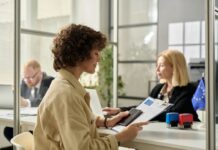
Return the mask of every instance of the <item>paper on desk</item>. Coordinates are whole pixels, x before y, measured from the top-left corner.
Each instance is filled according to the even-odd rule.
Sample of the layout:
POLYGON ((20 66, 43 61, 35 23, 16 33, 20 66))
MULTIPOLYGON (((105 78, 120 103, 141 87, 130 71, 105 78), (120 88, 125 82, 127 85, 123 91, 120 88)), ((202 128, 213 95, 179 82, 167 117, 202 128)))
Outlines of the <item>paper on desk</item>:
MULTIPOLYGON (((21 108, 20 111, 20 115, 23 116, 33 116, 37 115, 37 108, 39 107, 24 107, 26 108, 21 108)), ((7 114, 9 115, 13 115, 13 112, 9 113, 7 114)))
MULTIPOLYGON (((131 124, 139 122, 149 121, 153 118, 158 115, 171 106, 173 105, 169 103, 165 103, 164 101, 158 99, 154 99, 154 98, 149 97, 145 99, 141 104, 136 107, 136 109, 142 110, 143 112, 140 116, 135 119, 131 124)), ((121 126, 119 125, 112 128, 112 129, 119 132, 122 130, 123 130, 124 126, 121 126)))
POLYGON ((20 114, 23 115, 37 115, 37 111, 38 107, 27 107, 25 108, 21 108, 20 114))
POLYGON ((119 146, 118 150, 136 150, 134 148, 130 148, 119 146))

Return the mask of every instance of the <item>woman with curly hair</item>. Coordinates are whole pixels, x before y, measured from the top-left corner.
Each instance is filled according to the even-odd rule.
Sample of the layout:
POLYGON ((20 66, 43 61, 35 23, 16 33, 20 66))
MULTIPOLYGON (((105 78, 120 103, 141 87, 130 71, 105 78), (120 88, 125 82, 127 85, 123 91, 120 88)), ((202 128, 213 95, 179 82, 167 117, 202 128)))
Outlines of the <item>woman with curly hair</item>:
POLYGON ((59 149, 64 150, 114 150, 118 149, 118 143, 127 141, 133 139, 147 122, 141 122, 127 126, 123 131, 117 134, 103 137, 100 137, 97 131, 97 127, 112 127, 124 117, 128 115, 128 112, 122 112, 112 118, 108 119, 94 116, 89 106, 90 99, 89 95, 79 82, 80 75, 84 72, 90 73, 94 73, 97 64, 100 58, 100 51, 106 46, 106 39, 104 35, 86 26, 72 24, 61 30, 61 31, 54 40, 52 51, 54 59, 53 64, 54 69, 58 72, 58 75, 52 83, 43 100, 38 109, 37 122, 34 133, 35 150, 46 150, 50 149, 55 150, 59 149))

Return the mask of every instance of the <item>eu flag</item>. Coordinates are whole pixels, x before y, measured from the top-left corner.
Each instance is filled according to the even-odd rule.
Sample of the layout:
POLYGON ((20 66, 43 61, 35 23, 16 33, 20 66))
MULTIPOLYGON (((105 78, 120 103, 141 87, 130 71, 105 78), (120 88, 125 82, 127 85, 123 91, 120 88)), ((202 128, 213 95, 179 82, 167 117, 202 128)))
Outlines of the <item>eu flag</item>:
POLYGON ((193 96, 192 101, 193 106, 195 110, 204 110, 205 108, 205 88, 204 79, 203 77, 200 81, 198 86, 193 96))

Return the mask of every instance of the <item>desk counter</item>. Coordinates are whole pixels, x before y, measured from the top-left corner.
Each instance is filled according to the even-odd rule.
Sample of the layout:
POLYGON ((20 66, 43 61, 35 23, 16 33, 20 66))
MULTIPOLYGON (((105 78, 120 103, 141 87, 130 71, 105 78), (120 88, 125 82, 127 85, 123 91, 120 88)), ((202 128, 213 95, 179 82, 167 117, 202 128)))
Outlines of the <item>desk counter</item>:
MULTIPOLYGON (((143 129, 133 141, 123 144, 123 146, 129 147, 136 148, 139 150, 146 150, 144 149, 151 150, 201 150, 205 150, 206 148, 206 135, 205 130, 196 129, 199 124, 200 123, 194 123, 193 129, 184 130, 176 128, 167 128, 165 123, 153 122, 152 122, 147 125, 144 126, 143 129)), ((20 120, 21 124, 21 127, 22 131, 29 130, 33 130, 36 122, 36 116, 22 116, 20 120)), ((0 108, 0 124, 2 125, 13 126, 13 115, 7 115, 13 111, 11 110, 1 110, 0 108)), ((116 132, 108 129, 99 129, 100 134, 116 134, 116 132)))
MULTIPOLYGON (((122 146, 131 147, 137 148, 137 150, 142 150, 146 149, 151 150, 149 149, 156 150, 205 150, 206 148, 206 134, 205 129, 198 129, 199 124, 201 123, 194 123, 193 128, 194 129, 189 129, 183 130, 185 129, 171 128, 167 128, 165 123, 156 122, 152 122, 147 125, 144 126, 143 129, 133 141, 126 143, 122 144, 122 146)), ((101 129, 98 131, 102 134, 116 134, 116 132, 111 130, 101 129)))

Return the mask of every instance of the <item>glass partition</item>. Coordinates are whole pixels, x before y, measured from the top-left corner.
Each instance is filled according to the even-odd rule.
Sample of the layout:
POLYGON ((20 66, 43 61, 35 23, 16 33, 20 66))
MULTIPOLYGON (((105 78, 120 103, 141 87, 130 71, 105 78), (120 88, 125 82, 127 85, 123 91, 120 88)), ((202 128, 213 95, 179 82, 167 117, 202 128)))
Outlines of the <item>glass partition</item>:
MULTIPOLYGON (((124 84, 124 93, 118 95, 118 106, 129 105, 134 103, 138 103, 138 101, 142 100, 149 95, 150 90, 156 81, 156 76, 155 71, 157 52, 157 43, 158 9, 158 0, 119 0, 118 15, 118 63, 118 75, 122 80, 124 84)), ((114 31, 112 26, 113 24, 113 1, 111 1, 111 10, 110 19, 111 23, 110 34, 111 36, 110 41, 113 41, 113 36, 114 31)))
MULTIPOLYGON (((2 110, 12 112, 12 108, 14 107, 13 88, 14 70, 14 40, 14 0, 0 0, 0 52, 0 66, 1 70, 0 77, 0 110, 2 113, 2 110)), ((10 145, 9 141, 7 141, 3 134, 3 131, 6 126, 7 125, 1 123, 0 126, 0 139, 1 137, 0 144, 0 149, 3 147, 10 145)), ((12 124, 11 124, 13 127, 13 114, 11 114, 12 124)))
POLYGON ((124 91, 125 95, 136 97, 140 97, 143 98, 150 94, 151 90, 152 89, 154 84, 153 84, 156 79, 156 74, 155 70, 156 68, 156 64, 153 62, 144 64, 136 63, 125 63, 119 64, 119 74, 122 78, 122 80, 124 83, 124 91))
POLYGON ((71 11, 71 4, 70 0, 60 1, 62 0, 54 0, 56 1, 48 0, 22 0, 21 3, 21 28, 23 29, 27 29, 39 31, 44 31, 48 32, 55 33, 59 30, 60 27, 69 23, 71 11))
MULTIPOLYGON (((118 0, 119 2, 119 26, 126 25, 142 24, 151 23, 156 23, 158 19, 157 12, 157 10, 158 0, 118 0)), ((111 25, 113 25, 113 19, 111 19, 111 25)), ((110 2, 113 3, 113 1, 110 2)), ((110 5, 113 6, 113 5, 114 4, 110 5)), ((112 9, 114 8, 112 7, 111 7, 112 9)), ((113 11, 110 12, 113 13, 113 11)), ((113 15, 112 13, 111 16, 113 15)))
MULTIPOLYGON (((38 60, 40 63, 42 70, 43 71, 50 75, 55 76, 56 73, 55 72, 53 68, 53 60, 51 52, 51 49, 53 37, 40 36, 28 34, 22 34, 21 37, 21 71, 24 71, 23 70, 23 66, 28 60, 32 58, 38 60)), ((21 73, 22 76, 22 72, 21 73)))
POLYGON ((120 61, 127 60, 133 60, 131 61, 138 60, 156 60, 157 50, 156 52, 157 34, 157 27, 155 26, 145 26, 141 27, 137 27, 120 29, 119 32, 119 59, 120 61))

